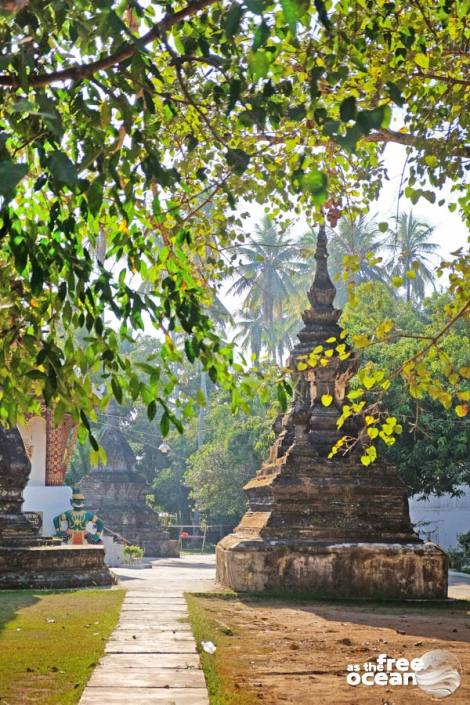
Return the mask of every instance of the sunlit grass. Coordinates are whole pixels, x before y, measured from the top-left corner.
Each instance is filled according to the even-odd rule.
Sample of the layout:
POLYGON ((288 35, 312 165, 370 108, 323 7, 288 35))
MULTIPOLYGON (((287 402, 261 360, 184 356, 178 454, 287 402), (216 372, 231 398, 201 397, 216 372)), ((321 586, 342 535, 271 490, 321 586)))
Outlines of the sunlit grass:
POLYGON ((117 622, 124 594, 124 590, 86 590, 51 592, 22 590, 0 592, 0 705, 72 705, 76 704, 97 662, 103 653, 106 641, 117 622))

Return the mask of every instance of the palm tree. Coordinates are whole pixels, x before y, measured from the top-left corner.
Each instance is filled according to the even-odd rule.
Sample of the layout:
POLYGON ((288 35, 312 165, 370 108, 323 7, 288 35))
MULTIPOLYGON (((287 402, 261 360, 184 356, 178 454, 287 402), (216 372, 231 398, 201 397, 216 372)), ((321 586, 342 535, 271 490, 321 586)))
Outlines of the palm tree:
POLYGON ((397 225, 396 232, 392 234, 387 245, 392 254, 392 261, 390 265, 391 276, 401 276, 406 283, 406 300, 409 301, 413 298, 418 301, 424 299, 426 283, 430 283, 435 288, 434 281, 432 256, 438 253, 439 245, 430 240, 435 227, 423 221, 416 220, 411 210, 409 213, 403 212, 395 219, 397 225), (410 278, 409 273, 415 273, 410 278))
POLYGON ((239 275, 228 292, 237 295, 244 295, 243 308, 246 319, 241 325, 246 341, 248 336, 253 352, 260 351, 262 346, 266 346, 273 358, 277 358, 278 346, 275 333, 276 322, 282 318, 287 300, 297 293, 296 282, 300 273, 306 270, 307 266, 302 260, 298 245, 289 238, 289 228, 279 232, 269 217, 265 216, 260 224, 256 226, 254 236, 249 238, 247 244, 239 250, 244 260, 239 266, 239 275))
POLYGON ((253 313, 244 310, 242 319, 238 321, 237 325, 240 331, 237 337, 241 338, 241 348, 250 348, 251 352, 255 357, 255 365, 258 366, 262 347, 266 337, 266 330, 262 318, 262 314, 260 311, 253 313))

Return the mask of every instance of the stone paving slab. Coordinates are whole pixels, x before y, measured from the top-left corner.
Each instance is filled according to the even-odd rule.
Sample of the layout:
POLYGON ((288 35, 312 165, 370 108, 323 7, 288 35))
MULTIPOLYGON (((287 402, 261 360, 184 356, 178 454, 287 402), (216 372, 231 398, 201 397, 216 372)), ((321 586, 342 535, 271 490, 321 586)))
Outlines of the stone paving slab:
POLYGON ((158 705, 209 705, 209 701, 206 688, 192 688, 180 689, 172 688, 168 689, 164 688, 144 688, 134 687, 128 688, 112 687, 108 688, 94 687, 87 687, 80 701, 80 705, 152 705, 155 703, 158 705))
POLYGON ((123 601, 125 605, 154 605, 164 607, 176 607, 185 606, 185 602, 184 598, 171 598, 165 599, 149 597, 143 597, 137 598, 131 597, 133 598, 127 598, 123 601))
POLYGON ((194 641, 191 631, 183 632, 172 632, 174 631, 167 632, 151 629, 134 633, 130 630, 121 630, 112 635, 110 641, 107 643, 116 642, 123 642, 127 641, 140 643, 141 642, 152 641, 152 643, 176 643, 189 641, 192 642, 194 641))
POLYGON ((128 612, 137 612, 146 614, 153 613, 165 615, 186 614, 186 606, 180 605, 166 605, 147 603, 140 604, 142 605, 123 603, 122 607, 121 614, 128 612))
POLYGON ((108 642, 105 649, 105 654, 197 654, 195 645, 190 642, 155 642, 148 640, 147 642, 135 641, 134 643, 128 642, 116 641, 108 642))
POLYGON ((144 653, 136 657, 136 654, 106 654, 100 662, 116 672, 120 669, 133 668, 169 668, 196 669, 200 667, 198 654, 188 654, 158 653, 150 654, 144 653))
POLYGON ((162 632, 173 633, 190 631, 190 627, 188 622, 175 622, 177 621, 154 624, 149 624, 144 621, 126 620, 119 623, 119 629, 127 631, 153 631, 156 633, 162 632))
MULTIPOLYGON (((134 669, 128 669, 119 675, 120 687, 133 688, 171 688, 175 689, 184 688, 205 688, 205 680, 202 671, 187 670, 179 669, 144 669, 136 668, 134 669)), ((98 665, 88 685, 96 687, 113 687, 116 682, 116 674, 108 671, 109 670, 98 665)))

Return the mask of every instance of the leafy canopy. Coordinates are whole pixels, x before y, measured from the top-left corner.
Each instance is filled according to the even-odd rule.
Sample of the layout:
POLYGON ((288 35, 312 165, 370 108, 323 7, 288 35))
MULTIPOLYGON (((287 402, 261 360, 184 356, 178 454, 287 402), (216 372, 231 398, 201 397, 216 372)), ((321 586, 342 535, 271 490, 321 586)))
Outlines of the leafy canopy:
POLYGON ((383 178, 382 145, 390 140, 409 146, 411 171, 406 188, 407 197, 434 199, 433 189, 450 179, 457 190, 451 208, 459 207, 468 218, 468 198, 461 191, 470 153, 465 140, 469 112, 462 109, 468 96, 468 0, 440 0, 431 4, 369 0, 331 2, 300 0, 247 0, 229 3, 206 0, 173 3, 102 0, 30 2, 1 3, 6 10, 0 18, 0 223, 1 377, 0 422, 16 422, 17 416, 37 406, 41 397, 55 406, 57 419, 69 408, 87 427, 92 409, 113 394, 119 402, 127 394, 146 403, 150 419, 160 410, 162 432, 179 419, 168 406, 175 384, 170 361, 199 359, 213 381, 232 390, 254 393, 254 381, 237 382, 232 348, 223 343, 206 313, 216 285, 227 266, 227 249, 243 239, 234 229, 243 219, 235 208, 238 196, 270 204, 274 216, 287 209, 304 209, 314 217, 322 206, 336 214, 347 207, 352 213, 379 192, 383 178), (164 341, 157 358, 141 363, 147 376, 142 380, 120 346, 143 329, 147 321, 164 341), (184 332, 182 348, 174 345, 173 331, 184 332), (391 129, 392 110, 396 111, 397 129, 391 129))

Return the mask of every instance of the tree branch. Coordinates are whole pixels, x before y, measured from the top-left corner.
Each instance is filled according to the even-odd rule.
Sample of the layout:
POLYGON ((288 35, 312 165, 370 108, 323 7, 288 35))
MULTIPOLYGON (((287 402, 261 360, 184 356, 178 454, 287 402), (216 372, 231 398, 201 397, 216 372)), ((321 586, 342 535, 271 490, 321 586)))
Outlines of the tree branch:
MULTIPOLYGON (((366 142, 380 143, 381 142, 385 143, 392 142, 404 145, 415 147, 419 141, 418 137, 409 133, 403 133, 387 129, 380 129, 362 137, 361 141, 366 142)), ((470 146, 464 144, 459 147, 451 150, 450 155, 461 157, 470 158, 470 146)), ((430 145, 434 145, 438 146, 442 140, 429 138, 426 142, 430 145)))
MULTIPOLYGON (((42 87, 58 82, 69 80, 77 81, 89 78, 95 73, 108 69, 125 61, 140 51, 142 47, 159 38, 161 34, 188 17, 193 15, 215 2, 215 0, 194 0, 184 8, 170 15, 167 15, 150 30, 140 38, 136 38, 136 42, 132 44, 126 42, 118 51, 108 56, 90 63, 75 65, 65 69, 46 74, 31 74, 27 78, 29 87, 42 87)), ((22 87, 20 79, 14 76, 0 75, 0 85, 14 88, 22 87)))

